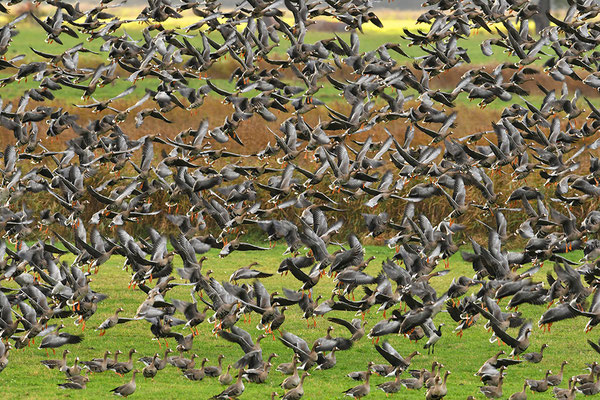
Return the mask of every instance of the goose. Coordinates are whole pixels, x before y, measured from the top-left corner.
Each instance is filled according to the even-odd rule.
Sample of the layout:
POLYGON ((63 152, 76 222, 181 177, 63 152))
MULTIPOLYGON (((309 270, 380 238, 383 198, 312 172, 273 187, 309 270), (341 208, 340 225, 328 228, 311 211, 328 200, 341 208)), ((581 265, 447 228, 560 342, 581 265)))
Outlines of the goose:
POLYGON ((106 351, 103 358, 101 362, 95 361, 84 361, 80 363, 83 365, 91 371, 94 372, 99 373, 107 371, 108 357, 111 353, 110 351, 106 351))
POLYGON ((526 400, 527 398, 526 390, 528 386, 526 382, 524 382, 522 391, 516 392, 512 394, 509 398, 509 400, 526 400))
POLYGON ((318 370, 324 370, 334 368, 337 362, 335 354, 335 352, 340 349, 338 347, 334 347, 331 351, 327 356, 323 356, 321 352, 320 354, 316 364, 318 364, 316 368, 318 370))
POLYGON ((561 400, 571 400, 575 399, 576 393, 576 389, 574 376, 569 379, 568 385, 568 389, 564 389, 557 387, 553 387, 553 394, 556 399, 561 400))
POLYGON ((114 314, 102 322, 95 330, 97 331, 101 331, 99 335, 104 336, 107 330, 112 328, 119 324, 134 320, 134 318, 119 318, 118 314, 125 310, 122 308, 117 308, 114 314))
POLYGON ((447 389, 446 382, 448 377, 451 373, 447 369, 442 380, 439 376, 436 377, 436 381, 433 386, 428 389, 426 393, 426 400, 434 400, 441 399, 445 397, 447 393, 447 389))
POLYGON ((600 372, 596 373, 596 378, 595 382, 589 382, 576 387, 576 391, 583 394, 587 396, 591 395, 595 395, 599 393, 600 393, 600 372))
MULTIPOLYGON (((107 362, 107 369, 109 369, 118 363, 118 358, 120 354, 124 354, 123 353, 121 350, 117 350, 114 352, 114 356, 113 359, 108 359, 107 362)), ((103 358, 95 358, 91 361, 102 362, 103 360, 103 358)))
POLYGON ((440 323, 437 331, 433 325, 434 324, 423 324, 425 332, 429 339, 423 347, 423 348, 428 350, 428 354, 434 354, 435 350, 435 346, 437 342, 441 339, 442 333, 442 327, 446 325, 444 323, 440 323))
POLYGON ((295 352, 292 357, 292 361, 288 363, 282 363, 275 369, 285 375, 292 375, 296 369, 296 364, 298 360, 298 356, 295 352))
POLYGON ((171 357, 169 361, 168 362, 175 367, 181 369, 181 370, 190 369, 194 368, 195 364, 195 363, 194 359, 198 357, 198 355, 194 353, 189 359, 184 357, 183 356, 181 352, 179 356, 171 357))
POLYGON ((563 379, 563 373, 565 365, 569 364, 566 360, 561 363, 560 373, 553 375, 548 376, 548 381, 549 385, 553 386, 557 386, 561 384, 563 379))
POLYGON ((418 390, 422 388, 423 386, 426 375, 426 373, 425 375, 426 370, 421 368, 420 373, 418 378, 409 378, 401 379, 400 382, 405 388, 413 390, 418 390))
POLYGON ((367 366, 367 370, 365 371, 359 371, 351 372, 345 376, 349 377, 354 380, 359 381, 365 381, 368 371, 372 372, 372 368, 374 364, 373 362, 369 362, 367 366))
POLYGON ((268 328, 268 331, 272 333, 275 331, 279 331, 280 335, 281 333, 280 328, 284 323, 286 318, 285 313, 286 309, 288 308, 284 306, 279 309, 279 313, 277 313, 271 322, 268 328))
POLYGON ((119 362, 108 368, 108 369, 112 370, 117 374, 122 376, 123 375, 128 373, 132 371, 133 367, 133 362, 132 358, 134 353, 137 353, 136 349, 131 348, 128 354, 128 361, 126 362, 119 362))
POLYGON ((75 344, 80 343, 83 339, 83 337, 79 335, 74 335, 64 332, 58 332, 65 326, 62 324, 57 327, 55 331, 48 335, 43 338, 41 343, 38 349, 44 349, 51 348, 55 353, 55 348, 57 348, 67 344, 75 344))
POLYGON ((392 381, 385 382, 378 385, 377 387, 385 393, 387 394, 385 395, 396 393, 400 390, 402 386, 403 386, 401 381, 400 380, 400 376, 402 372, 402 370, 401 369, 397 369, 395 373, 395 379, 392 381))
POLYGON ((299 359, 302 363, 302 369, 307 370, 311 367, 316 363, 318 359, 318 355, 315 349, 319 344, 319 341, 316 341, 310 350, 305 340, 289 332, 285 332, 279 339, 286 346, 292 349, 297 354, 299 359))
POLYGON ((222 372, 222 361, 225 357, 225 355, 221 354, 217 357, 218 365, 216 366, 208 366, 204 368, 204 373, 205 371, 206 376, 213 377, 218 377, 222 372))
POLYGON ((595 371, 599 364, 595 361, 591 364, 591 365, 589 374, 581 374, 574 377, 575 381, 580 384, 583 384, 593 382, 594 378, 595 371))
POLYGON ((61 368, 61 372, 64 372, 67 378, 71 378, 71 377, 80 375, 82 369, 79 365, 80 360, 79 357, 76 357, 73 366, 70 366, 66 365, 61 368))
POLYGON ((373 372, 382 376, 394 376, 396 370, 399 369, 402 371, 410 366, 411 361, 414 356, 421 355, 421 352, 415 351, 403 358, 405 364, 406 362, 406 368, 401 365, 374 364, 372 367, 373 372))
POLYGON ((343 392, 346 396, 353 397, 356 399, 360 399, 366 396, 370 393, 370 383, 369 383, 372 372, 370 368, 368 368, 366 374, 365 378, 365 382, 362 384, 349 389, 343 392))
POLYGON ((506 367, 501 365, 500 369, 496 370, 492 370, 487 374, 482 375, 481 378, 482 382, 483 382, 488 386, 497 386, 500 379, 504 374, 506 367))
POLYGON ((223 399, 236 398, 240 396, 244 391, 245 387, 242 381, 243 372, 243 368, 239 368, 238 375, 236 381, 231 385, 224 390, 219 394, 210 398, 213 399, 223 399))
POLYGON ((536 352, 526 353, 522 355, 523 359, 529 362, 534 363, 538 363, 542 361, 543 357, 543 353, 544 349, 548 347, 548 344, 543 344, 541 347, 540 352, 536 352))
POLYGON ((168 354, 172 353, 173 351, 172 349, 168 348, 165 351, 163 359, 151 357, 142 357, 138 360, 146 365, 147 365, 151 362, 153 362, 157 370, 161 370, 165 368, 168 363, 169 357, 168 359, 168 354))
POLYGON ((292 369, 293 371, 291 376, 285 378, 281 385, 281 387, 285 390, 290 390, 294 388, 298 385, 300 381, 300 377, 296 366, 297 364, 297 356, 294 352, 294 354, 292 358, 292 369))
POLYGON ((490 386, 492 385, 484 386, 480 387, 480 392, 486 396, 488 398, 497 398, 502 397, 502 389, 503 379, 502 372, 498 378, 498 382, 497 386, 490 386))
POLYGON ((70 352, 67 348, 63 353, 62 359, 52 360, 41 360, 41 363, 49 369, 61 369, 66 366, 66 360, 67 356, 70 352))
POLYGON ((81 379, 77 380, 69 380, 66 382, 56 385, 62 389, 66 389, 79 390, 86 389, 86 385, 89 381, 89 377, 87 376, 80 376, 81 379))
POLYGON ((375 345, 376 350, 390 363, 392 368, 379 368, 374 372, 382 373, 386 372, 386 375, 393 373, 396 368, 406 369, 410 364, 410 360, 416 355, 421 353, 415 352, 409 356, 411 357, 407 360, 399 354, 397 350, 395 349, 386 341, 381 346, 375 345))
POLYGON ((443 365, 435 361, 433 361, 431 367, 431 371, 425 370, 426 369, 416 370, 410 370, 408 371, 411 375, 414 378, 418 378, 423 375, 424 377, 424 381, 426 381, 435 376, 437 367, 443 365))
POLYGON ((140 371, 138 370, 134 370, 133 373, 131 380, 127 383, 117 387, 111 390, 115 395, 123 397, 127 397, 135 392, 136 388, 136 381, 135 383, 136 374, 140 371))
POLYGON ((203 358, 201 364, 201 368, 193 368, 187 369, 183 371, 183 376, 190 380, 196 381, 200 381, 203 380, 206 375, 205 372, 205 364, 209 361, 207 358, 203 358))
POLYGON ((532 331, 532 327, 531 323, 527 323, 521 326, 519 333, 517 338, 514 338, 509 335, 497 325, 494 321, 490 321, 490 324, 497 338, 501 340, 512 348, 511 356, 517 356, 524 352, 529 346, 530 341, 529 337, 532 331))
POLYGON ((474 375, 481 377, 485 375, 490 373, 490 371, 494 371, 498 368, 502 366, 508 367, 510 365, 521 363, 521 361, 508 359, 504 358, 505 359, 499 359, 499 356, 506 353, 502 350, 501 350, 487 360, 484 363, 480 368, 474 375))
POLYGON ((220 384, 223 385, 230 385, 233 380, 233 378, 229 371, 230 371, 232 365, 228 365, 225 371, 224 370, 218 378, 220 384))
POLYGON ((434 367, 431 373, 427 379, 425 379, 424 386, 429 389, 430 388, 441 381, 441 373, 444 366, 443 364, 437 363, 437 372, 434 367))
POLYGON ((548 377, 551 373, 551 371, 547 369, 544 380, 526 380, 526 382, 532 392, 543 392, 547 391, 549 386, 548 381, 548 377))
POLYGON ((310 376, 309 372, 304 372, 302 375, 298 384, 296 387, 290 390, 282 396, 282 400, 299 400, 303 397, 304 393, 303 385, 306 377, 310 376))
POLYGON ((351 322, 349 322, 343 319, 331 317, 327 319, 328 321, 341 325, 347 328, 351 335, 350 340, 354 342, 359 341, 365 334, 365 328, 367 321, 365 320, 361 321, 360 319, 356 319, 351 322))
POLYGON ((158 369, 157 369, 155 364, 159 355, 158 353, 155 353, 151 360, 142 370, 142 375, 146 378, 150 378, 154 379, 158 372, 158 369))
POLYGON ((267 380, 270 369, 272 365, 270 362, 264 364, 262 369, 251 369, 247 370, 243 373, 243 377, 249 381, 255 383, 263 383, 267 380))
POLYGON ((193 334, 196 335, 198 334, 197 325, 201 324, 205 320, 207 311, 210 307, 206 306, 201 313, 197 308, 197 303, 193 302, 193 303, 186 302, 178 299, 172 298, 171 302, 179 312, 181 312, 185 317, 187 321, 185 325, 191 329, 193 334))

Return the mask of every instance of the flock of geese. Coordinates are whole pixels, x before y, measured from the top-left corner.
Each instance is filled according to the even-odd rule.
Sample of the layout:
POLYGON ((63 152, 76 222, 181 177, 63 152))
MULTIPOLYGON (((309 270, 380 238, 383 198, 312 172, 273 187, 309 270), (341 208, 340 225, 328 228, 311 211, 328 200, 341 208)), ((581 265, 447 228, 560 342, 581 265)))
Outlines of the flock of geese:
MULTIPOLYGON (((133 317, 125 318, 120 307, 97 328, 100 334, 132 321, 147 321, 153 339, 176 341, 179 354, 143 357, 144 370, 134 370, 134 348, 123 363, 106 351, 102 358, 67 364, 68 348, 59 359, 42 363, 65 373, 64 389, 83 389, 94 374, 110 370, 122 375, 132 372, 131 381, 112 391, 126 397, 136 391, 136 373, 150 379, 170 364, 190 380, 215 379, 226 387, 215 399, 237 398, 245 392, 245 381, 260 384, 267 380, 275 355, 262 355, 261 340, 273 335, 290 351, 291 362, 275 367, 285 374, 283 399, 300 400, 313 375, 336 366, 336 352, 350 351, 366 335, 387 364, 369 363, 349 377, 363 382, 343 393, 360 400, 371 392, 370 376, 374 373, 394 379, 376 387, 387 394, 422 389, 426 399, 440 399, 452 392, 450 369, 435 361, 430 369, 409 369, 416 352, 403 357, 386 338, 392 335, 423 342, 428 353, 434 353, 444 328, 434 320, 444 310, 456 321, 459 335, 478 322, 492 331, 490 339, 510 346, 512 358, 494 355, 475 373, 482 380, 481 395, 499 399, 506 371, 519 362, 541 362, 545 345, 537 353, 528 348, 535 323, 550 332, 552 324, 571 318, 587 318, 586 332, 600 323, 600 240, 594 238, 600 228, 598 159, 600 112, 579 88, 600 89, 598 4, 591 0, 569 0, 564 19, 548 15, 553 24, 534 37, 529 30, 529 19, 539 11, 529 0, 429 0, 419 19, 424 29, 404 30, 403 41, 422 50, 422 56, 410 58, 399 43, 385 43, 371 51, 361 51, 358 32, 367 24, 383 27, 369 0, 245 0, 228 12, 213 0, 150 0, 137 18, 124 21, 110 12, 123 4, 105 1, 87 10, 60 0, 45 0, 53 11, 43 18, 37 9, 18 15, 0 28, 0 55, 6 55, 26 18, 41 26, 49 41, 62 45, 66 35, 83 41, 56 54, 33 49, 41 61, 29 62, 19 55, 0 61, 2 87, 30 78, 40 84, 25 91, 16 103, 0 103, 0 124, 8 143, 3 152, 0 219, 0 281, 12 281, 0 287, 0 372, 8 365, 10 352, 39 342, 39 349, 55 349, 81 342, 84 336, 65 332, 61 322, 73 317, 83 326, 108 296, 94 290, 92 275, 117 254, 132 273, 128 286, 147 293, 133 317), (244 232, 261 231, 269 242, 286 242, 285 256, 276 272, 293 274, 298 286, 269 293, 263 283, 276 273, 245 266, 221 283, 202 265, 210 248, 227 258, 232 252, 270 249, 243 241, 244 232), (219 126, 203 118, 175 135, 150 134, 134 140, 121 124, 133 117, 136 128, 152 130, 150 118, 168 123, 170 110, 201 110, 206 96, 220 97, 234 109, 219 126), (492 70, 475 66, 467 71, 453 90, 433 89, 429 79, 471 61, 462 43, 476 31, 487 31, 480 48, 486 57, 503 50, 512 56, 492 70), (512 102, 487 132, 458 132, 455 105, 463 97, 480 100, 482 107, 495 101, 512 102), (242 358, 225 368, 191 354, 199 323, 214 323, 213 334, 240 347, 242 358), (329 317, 330 322, 347 330, 347 335, 332 337, 332 327, 313 344, 286 329, 286 308, 299 307, 308 325, 333 310, 349 318, 329 317), (268 126, 278 121, 280 129, 254 133, 274 140, 259 152, 239 154, 226 150, 231 141, 245 147, 237 130, 252 118, 262 118, 268 126), (461 249, 455 234, 471 245, 461 255, 473 267, 474 277, 456 276, 443 292, 436 291, 429 281, 447 273, 447 260, 461 249), (368 236, 383 238, 391 250, 376 276, 367 274, 362 241, 368 236), (317 17, 335 18, 350 32, 348 42, 337 35, 308 44, 305 33, 317 17), (84 124, 75 110, 51 106, 63 87, 78 90, 85 101, 76 107, 97 111, 98 117, 84 124), (234 60, 232 92, 210 77, 211 67, 227 57, 234 60), (80 55, 90 52, 83 39, 98 43, 106 62, 92 68, 78 64, 80 55), (539 85, 539 105, 524 84, 544 74, 563 84, 561 92, 539 85), (127 109, 115 108, 136 90, 135 82, 148 76, 157 84, 127 109), (345 209, 360 206, 365 223, 342 239, 345 209), (481 225, 488 233, 487 243, 478 242, 461 219, 478 211, 481 225), (100 101, 102 86, 124 81, 132 85, 115 97, 100 101), (190 12, 198 21, 184 28, 168 29, 162 23, 180 18, 190 12), (520 186, 509 194, 494 190, 494 173, 520 186), (327 104, 318 98, 325 85, 341 94, 344 103, 327 104), (323 281, 336 283, 330 297, 321 302, 312 290, 323 281), (168 290, 181 285, 189 286, 192 302, 167 297, 168 290), (240 327, 237 321, 259 314, 258 337, 240 327), (539 321, 529 321, 516 310, 522 304, 538 305, 539 321), (426 205, 447 203, 451 211, 443 217, 425 215, 426 205), (366 331, 364 315, 371 310, 383 311, 383 319, 366 331), (144 25, 140 39, 133 39, 123 27, 136 21, 144 25), (515 235, 527 242, 522 251, 506 249, 515 235), (55 150, 44 146, 66 132, 72 135, 55 150), (406 122, 406 130, 392 133, 386 126, 397 120, 406 122), (417 131, 432 139, 428 145, 413 144, 417 131), (574 262, 566 253, 583 249, 583 259, 574 262), (496 303, 507 298, 508 313, 496 303), (31 208, 34 204, 52 204, 48 209, 31 208), (546 184, 528 186, 526 179, 546 184), (387 212, 373 211, 390 203, 387 212)), ((527 399, 527 393, 552 391, 559 400, 600 393, 600 365, 594 361, 586 374, 563 379, 564 363, 537 380, 528 379, 510 399, 527 399)), ((0 6, 4 14, 18 1, 0 6)), ((600 352, 600 343, 588 340, 593 349, 600 352)))

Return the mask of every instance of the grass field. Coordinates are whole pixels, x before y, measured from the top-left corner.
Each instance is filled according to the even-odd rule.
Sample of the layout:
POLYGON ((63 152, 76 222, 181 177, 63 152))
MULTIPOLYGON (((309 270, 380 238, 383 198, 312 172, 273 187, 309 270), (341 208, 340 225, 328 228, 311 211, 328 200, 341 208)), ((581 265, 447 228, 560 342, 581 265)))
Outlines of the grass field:
MULTIPOLYGON (((72 352, 68 359, 70 365, 77 355, 83 360, 101 356, 105 350, 128 352, 131 347, 138 351, 137 356, 150 356, 155 352, 163 353, 150 333, 149 326, 145 321, 134 321, 108 331, 103 338, 92 330, 119 307, 125 308, 121 316, 132 316, 146 295, 139 290, 127 290, 130 273, 121 270, 122 260, 115 257, 103 265, 91 284, 94 290, 107 294, 109 298, 99 305, 97 313, 88 321, 83 343, 68 347, 72 352)), ((460 338, 451 332, 456 325, 446 313, 440 313, 434 320, 436 324, 445 323, 443 334, 434 355, 428 355, 422 348, 424 342, 410 343, 405 337, 387 336, 388 341, 402 354, 406 355, 415 350, 420 350, 424 355, 414 358, 411 368, 429 368, 434 359, 442 363, 453 373, 449 378, 449 399, 463 399, 470 395, 483 399, 478 393, 479 381, 473 374, 485 360, 499 350, 498 345, 489 343, 490 334, 483 327, 485 321, 481 320, 460 338)), ((597 332, 583 335, 584 318, 553 325, 551 334, 535 329, 529 351, 538 351, 542 343, 550 344, 540 365, 524 363, 508 369, 504 387, 505 397, 521 389, 524 378, 541 379, 547 368, 557 372, 562 359, 570 362, 565 371, 565 377, 582 373, 583 364, 597 359, 597 354, 586 344, 586 339, 596 340, 597 332)), ((61 372, 48 370, 39 362, 46 358, 45 351, 37 349, 37 344, 24 350, 11 352, 9 365, 0 376, 6 398, 44 399, 51 398, 81 398, 81 392, 66 392, 55 385, 63 381, 61 372)), ((337 367, 326 371, 313 371, 305 383, 306 399, 342 398, 342 391, 357 384, 344 376, 351 371, 364 370, 367 362, 386 363, 376 352, 369 338, 365 337, 350 350, 337 353, 337 367)), ((153 382, 139 377, 137 391, 132 398, 183 398, 188 396, 207 398, 223 390, 216 379, 206 378, 201 382, 187 381, 175 367, 169 366, 160 372, 153 382)), ((259 261, 263 271, 276 272, 284 247, 278 245, 273 251, 238 253, 221 260, 212 250, 203 267, 214 269, 214 278, 225 281, 234 270, 253 261, 259 261)), ((226 354, 225 364, 234 362, 243 354, 238 346, 211 335, 212 326, 206 322, 199 326, 200 336, 195 339, 193 352, 210 359, 212 366, 219 354, 226 354)), ((317 327, 308 329, 297 306, 286 312, 285 329, 302 337, 309 343, 324 335, 329 322, 318 317, 317 327)), ((91 375, 85 394, 86 398, 107 398, 109 390, 127 381, 131 375, 122 378, 111 372, 91 375)), ((450 260, 450 274, 432 279, 431 283, 439 293, 448 286, 453 277, 474 275, 471 267, 455 255, 450 260)), ((280 373, 272 370, 266 385, 248 384, 242 398, 267 398, 272 391, 283 392, 278 386, 284 378, 280 373)), ((277 341, 267 338, 261 342, 265 359, 271 352, 278 353, 273 370, 280 362, 290 362, 292 352, 277 341)), ((375 255, 375 259, 366 271, 371 274, 379 273, 381 261, 393 255, 393 250, 378 246, 368 246, 366 256, 375 255)), ((292 276, 275 276, 261 280, 270 292, 284 288, 298 289, 298 283, 292 276)), ((545 307, 537 306, 524 306, 519 309, 536 324, 545 307)), ((333 286, 329 278, 323 278, 315 288, 315 295, 322 295, 328 298, 333 286)), ((237 324, 256 338, 260 332, 256 330, 257 316, 253 314, 251 324, 241 321, 237 324)), ((374 386, 389 379, 375 376, 372 380, 372 393, 368 398, 379 399, 385 395, 374 386)), ((169 292, 166 298, 174 297, 190 301, 187 287, 179 287, 169 292)), ((423 399, 424 391, 416 392, 403 390, 395 397, 405 399, 423 399)), ((367 313, 368 328, 383 318, 381 314, 367 313)), ((535 277, 541 281, 552 266, 548 262, 535 277)), ((78 333, 79 329, 70 321, 65 321, 67 332, 78 333)), ((326 315, 352 319, 352 313, 333 312, 326 315)), ((335 327, 334 336, 349 336, 343 327, 335 327)), ((532 398, 550 398, 547 394, 534 394, 532 398)), ((570 257, 577 259, 582 255, 573 252, 570 257)), ((138 361, 135 366, 141 369, 144 365, 138 361)), ((62 349, 58 349, 56 358, 60 356, 62 349)), ((190 333, 179 327, 182 334, 190 333)))

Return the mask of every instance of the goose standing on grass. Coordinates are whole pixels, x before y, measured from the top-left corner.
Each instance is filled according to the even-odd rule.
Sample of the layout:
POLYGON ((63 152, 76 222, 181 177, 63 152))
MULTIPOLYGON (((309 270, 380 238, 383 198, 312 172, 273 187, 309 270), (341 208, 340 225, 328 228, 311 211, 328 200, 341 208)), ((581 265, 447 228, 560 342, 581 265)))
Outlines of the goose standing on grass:
POLYGON ((71 352, 67 349, 63 351, 63 355, 61 359, 47 360, 41 360, 41 363, 45 366, 50 369, 61 369, 66 366, 66 359, 67 355, 71 352))
POLYGON ((270 362, 266 362, 261 369, 249 369, 244 372, 243 377, 247 379, 250 382, 261 384, 261 383, 265 383, 268 377, 269 372, 272 365, 270 362))
POLYGON ((422 325, 426 335, 428 337, 428 341, 426 343, 423 348, 428 350, 428 354, 435 354, 435 346, 437 342, 441 339, 442 335, 442 327, 446 325, 444 323, 440 323, 438 328, 436 330, 433 323, 426 323, 422 325))
POLYGON ((548 376, 548 381, 549 385, 553 386, 557 386, 561 384, 563 379, 563 374, 565 365, 569 364, 566 360, 561 363, 560 372, 557 374, 548 376))
POLYGON ((444 375, 443 379, 438 376, 435 377, 435 381, 433 385, 427 390, 426 395, 426 400, 436 400, 443 399, 447 394, 447 384, 446 386, 447 379, 451 372, 447 370, 444 375))
POLYGON ((150 378, 153 380, 156 375, 157 375, 158 371, 155 364, 159 355, 158 353, 155 353, 151 360, 142 370, 142 375, 146 378, 150 378))
POLYGON ((576 388, 577 392, 584 394, 586 396, 595 395, 599 393, 600 393, 600 371, 596 373, 596 377, 595 381, 586 383, 581 385, 576 388))
POLYGON ((221 375, 219 375, 218 379, 220 384, 223 385, 230 385, 233 380, 233 378, 231 374, 230 373, 231 365, 228 365, 225 371, 223 371, 221 375))
MULTIPOLYGON (((107 360, 107 369, 111 369, 113 367, 119 362, 118 359, 119 355, 124 353, 120 350, 116 350, 114 354, 114 356, 112 360, 110 359, 107 360)), ((101 362, 104 360, 101 358, 95 358, 91 361, 101 362)))
POLYGON ((147 365, 151 362, 153 362, 156 369, 160 371, 161 370, 165 368, 168 363, 169 359, 167 355, 173 352, 173 350, 169 348, 167 348, 164 353, 164 357, 161 359, 157 357, 142 357, 138 360, 146 365, 147 365))
POLYGON ((213 399, 225 399, 236 398, 240 396, 244 391, 245 387, 242 381, 242 377, 244 372, 243 368, 239 368, 237 378, 235 382, 224 390, 219 394, 210 398, 213 399))
POLYGON ((346 376, 356 381, 365 381, 368 371, 369 371, 373 372, 372 368, 375 364, 371 361, 370 361, 367 366, 367 370, 363 371, 357 371, 351 372, 348 374, 346 376))
POLYGON ((385 382, 378 385, 377 387, 385 393, 386 393, 386 396, 390 394, 397 393, 402 387, 402 383, 400 380, 400 375, 404 372, 400 369, 396 369, 395 375, 395 379, 392 381, 385 382))
POLYGON ((310 374, 306 372, 305 371, 300 379, 299 384, 294 388, 290 390, 282 396, 282 400, 299 400, 303 397, 304 393, 303 385, 306 377, 310 376, 310 374))
POLYGON ((425 372, 427 371, 425 369, 421 369, 418 378, 412 377, 414 378, 405 378, 400 380, 400 383, 406 388, 412 390, 418 390, 422 388, 424 384, 424 381, 426 376, 425 372))
POLYGON ((297 366, 297 361, 298 357, 296 353, 293 354, 292 363, 292 375, 285 378, 281 385, 281 387, 285 390, 290 390, 294 388, 298 385, 300 381, 300 377, 298 373, 297 366))
POLYGON ((131 348, 128 354, 128 361, 126 362, 119 362, 112 366, 108 368, 113 371, 118 375, 123 375, 128 373, 132 371, 133 367, 133 360, 132 358, 134 353, 137 353, 136 349, 131 348))
POLYGON ((204 373, 205 371, 206 376, 213 377, 219 377, 222 372, 222 361, 225 357, 225 355, 221 354, 220 354, 217 359, 218 365, 216 366, 208 366, 204 368, 204 373))
POLYGON ((91 371, 97 373, 101 373, 107 371, 108 361, 108 357, 111 353, 110 351, 106 351, 103 358, 100 362, 92 360, 90 361, 84 361, 80 363, 83 365, 91 371))
POLYGON ((533 392, 537 392, 539 393, 547 391, 549 386, 548 380, 548 376, 551 374, 551 370, 547 370, 545 376, 546 377, 542 380, 526 380, 526 382, 529 387, 533 392))
POLYGON ((179 353, 181 354, 179 356, 171 357, 169 361, 169 363, 175 367, 180 369, 183 370, 194 368, 195 364, 195 360, 198 356, 196 353, 192 354, 190 358, 183 357, 183 353, 179 353))
POLYGON ((127 383, 123 385, 117 387, 111 390, 115 395, 123 397, 127 397, 135 392, 136 388, 136 380, 135 382, 136 375, 139 371, 134 369, 133 374, 131 380, 127 383))
POLYGON ((527 387, 528 387, 527 382, 524 382, 522 391, 517 392, 512 394, 509 398, 509 400, 527 400, 527 395, 526 391, 527 387))
POLYGON ((575 399, 576 393, 576 388, 575 381, 574 377, 571 377, 568 382, 568 388, 566 389, 555 387, 553 389, 553 396, 558 400, 571 400, 575 399))
POLYGON ((349 389, 343 392, 346 396, 353 397, 356 399, 360 399, 366 396, 370 393, 370 377, 372 373, 370 367, 368 367, 365 378, 365 382, 362 384, 349 389))
POLYGON ((65 389, 80 390, 86 389, 86 385, 89 381, 89 377, 85 376, 80 376, 81 379, 76 380, 68 379, 67 382, 61 383, 56 386, 60 387, 61 389, 65 389))
POLYGON ((488 398, 498 398, 502 397, 502 388, 503 380, 502 371, 498 379, 498 384, 495 386, 489 385, 480 387, 480 392, 486 396, 488 398))
POLYGON ((59 370, 62 372, 64 372, 67 378, 80 375, 82 369, 80 365, 79 364, 80 360, 79 357, 76 357, 73 366, 70 366, 66 365, 59 370))
POLYGON ((548 347, 548 344, 543 344, 541 347, 540 352, 536 352, 526 353, 522 355, 523 359, 529 362, 533 363, 537 363, 542 362, 544 349, 548 347))
POLYGON ((589 365, 586 369, 590 369, 590 372, 586 374, 581 374, 573 377, 575 381, 579 384, 583 384, 593 382, 595 374, 596 369, 597 369, 599 364, 595 361, 593 363, 589 365))
POLYGON ((205 370, 205 364, 209 361, 207 358, 203 358, 201 364, 201 368, 195 368, 187 369, 183 371, 183 374, 187 379, 195 381, 199 381, 203 380, 206 375, 205 370))

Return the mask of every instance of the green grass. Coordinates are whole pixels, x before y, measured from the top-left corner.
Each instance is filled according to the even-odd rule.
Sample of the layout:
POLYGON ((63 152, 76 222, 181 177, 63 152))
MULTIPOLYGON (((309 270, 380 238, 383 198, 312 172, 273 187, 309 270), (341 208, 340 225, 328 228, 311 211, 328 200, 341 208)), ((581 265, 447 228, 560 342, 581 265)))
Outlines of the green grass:
MULTIPOLYGON (((68 359, 70 365, 77 355, 83 360, 101 356, 105 350, 121 350, 126 353, 131 348, 136 348, 139 356, 151 355, 159 349, 145 321, 136 321, 114 327, 102 337, 92 330, 119 307, 125 308, 121 316, 132 316, 146 295, 139 290, 127 290, 130 273, 121 270, 122 260, 115 257, 103 265, 91 284, 94 290, 108 294, 109 298, 100 304, 95 315, 88 320, 83 343, 68 347, 72 352, 68 359)), ((478 398, 478 379, 472 375, 485 360, 498 351, 498 345, 489 343, 490 334, 483 329, 484 319, 464 332, 462 339, 451 332, 455 325, 447 313, 440 313, 434 320, 436 324, 444 322, 446 326, 434 356, 425 354, 413 360, 412 368, 429 368, 433 359, 442 362, 452 373, 449 379, 449 399, 458 399, 473 395, 478 398)), ((561 361, 566 359, 570 363, 565 370, 566 377, 581 373, 585 363, 597 358, 584 339, 595 339, 596 334, 583 335, 584 318, 554 324, 550 334, 534 329, 530 351, 538 351, 542 342, 550 345, 541 364, 522 364, 508 368, 504 392, 507 396, 521 389, 524 378, 541 378, 546 369, 558 370, 561 361)), ((37 350, 37 345, 10 354, 10 363, 0 376, 6 398, 23 398, 40 399, 64 397, 79 398, 83 393, 60 390, 56 385, 64 380, 61 372, 48 370, 39 363, 46 358, 45 350, 37 350)), ((342 398, 342 391, 357 384, 344 376, 351 371, 364 370, 368 361, 385 362, 375 350, 370 340, 365 337, 350 350, 337 353, 337 367, 327 371, 312 371, 305 384, 305 399, 342 398)), ((153 383, 140 377, 134 398, 179 398, 188 397, 207 398, 223 390, 216 379, 207 378, 201 382, 192 382, 182 377, 181 372, 171 365, 160 372, 153 383)), ((238 252, 224 259, 219 259, 215 250, 210 252, 204 268, 214 270, 214 278, 225 281, 234 270, 253 261, 259 261, 263 271, 275 272, 282 258, 283 246, 278 246, 273 250, 262 252, 238 252)), ((212 326, 206 322, 199 326, 200 336, 195 339, 193 351, 201 357, 208 357, 213 365, 220 353, 226 354, 225 364, 234 362, 243 354, 238 346, 211 335, 212 326)), ((297 306, 288 310, 284 328, 306 339, 309 343, 324 335, 329 322, 318 317, 316 328, 308 328, 297 306)), ((85 392, 86 398, 107 398, 109 390, 127 381, 131 376, 121 378, 110 371, 102 374, 93 374, 85 392)), ((248 384, 242 398, 267 398, 272 391, 283 392, 279 386, 284 377, 273 369, 266 384, 248 384)), ((474 274, 471 267, 455 255, 450 261, 450 274, 432 279, 431 284, 441 293, 455 276, 474 274)), ((273 351, 280 355, 273 364, 290 361, 292 353, 278 341, 268 338, 262 341, 264 358, 273 351)), ((381 261, 394 254, 388 247, 367 246, 367 256, 377 256, 366 271, 371 274, 379 273, 381 261)), ((262 280, 269 292, 283 288, 298 289, 300 285, 292 276, 275 276, 262 280)), ((422 348, 424 342, 410 343, 405 337, 387 336, 390 342, 403 356, 422 348)), ((519 309, 535 323, 546 308, 541 306, 524 306, 519 309)), ((329 296, 333 286, 331 280, 325 277, 315 288, 315 295, 329 296)), ((175 297, 189 301, 189 288, 180 287, 170 291, 165 298, 175 297)), ((382 399, 385 395, 374 386, 389 379, 375 376, 372 380, 372 392, 369 398, 382 399)), ((253 313, 251 325, 240 321, 238 325, 257 337, 259 333, 256 329, 257 315, 253 313)), ((403 390, 395 397, 405 399, 423 399, 424 391, 415 392, 403 390)), ((384 317, 373 310, 367 316, 370 328, 384 317)), ((80 332, 70 320, 65 320, 66 331, 73 333, 80 332)), ((541 281, 551 266, 548 262, 535 277, 541 281)), ((352 318, 352 313, 332 312, 326 316, 337 316, 348 319, 352 318)), ((336 326, 335 336, 349 336, 344 328, 336 326)), ((534 398, 550 398, 547 393, 534 398)), ((188 334, 181 326, 175 330, 188 334)), ((571 257, 577 259, 581 254, 573 253, 571 257)), ((143 364, 137 363, 136 367, 141 369, 143 364)), ((362 296, 359 288, 355 295, 362 296)), ((57 351, 57 359, 63 348, 57 351)), ((170 341, 172 348, 176 342, 170 341)))

